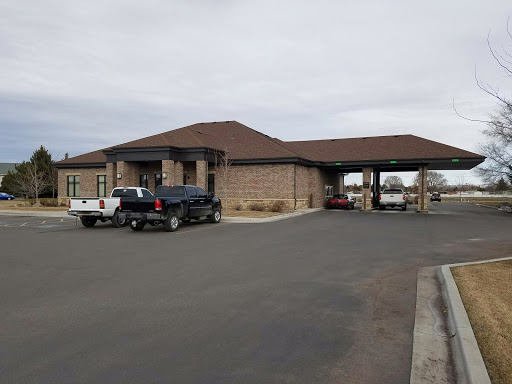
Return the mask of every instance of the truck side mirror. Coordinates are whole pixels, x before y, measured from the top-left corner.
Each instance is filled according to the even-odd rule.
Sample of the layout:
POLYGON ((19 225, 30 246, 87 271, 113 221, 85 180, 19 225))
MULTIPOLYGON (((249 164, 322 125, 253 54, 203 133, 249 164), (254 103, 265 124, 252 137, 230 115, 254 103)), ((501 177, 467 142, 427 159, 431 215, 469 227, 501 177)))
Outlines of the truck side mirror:
POLYGON ((208 198, 213 198, 214 196, 215 195, 211 192, 208 193, 208 198))

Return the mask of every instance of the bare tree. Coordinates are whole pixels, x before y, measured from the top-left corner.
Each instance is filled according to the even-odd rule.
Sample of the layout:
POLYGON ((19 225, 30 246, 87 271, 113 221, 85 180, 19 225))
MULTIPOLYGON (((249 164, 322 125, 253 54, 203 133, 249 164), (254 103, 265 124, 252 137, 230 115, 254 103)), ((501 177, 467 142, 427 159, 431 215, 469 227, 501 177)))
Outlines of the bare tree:
POLYGON ((461 202, 462 202, 462 194, 465 190, 466 188, 465 177, 464 175, 460 175, 455 178, 457 189, 459 193, 459 197, 461 202))
POLYGON ((218 178, 222 193, 225 200, 225 210, 228 214, 228 203, 229 181, 229 173, 233 160, 230 156, 227 146, 223 151, 217 150, 214 152, 215 156, 215 162, 216 170, 219 174, 219 178, 218 178))
MULTIPOLYGON (((476 83, 479 88, 497 101, 499 107, 498 112, 491 114, 489 119, 474 119, 463 116, 456 110, 454 102, 454 108, 457 115, 467 120, 486 124, 486 128, 483 132, 488 137, 488 141, 479 147, 479 151, 487 157, 487 161, 475 170, 482 179, 488 183, 495 183, 502 177, 508 178, 512 183, 512 102, 509 97, 504 94, 497 85, 492 85, 481 80, 478 76, 475 67, 475 79, 476 83)), ((504 72, 505 76, 512 80, 512 44, 502 45, 500 49, 496 49, 491 42, 490 31, 487 37, 487 44, 491 55, 500 69, 504 72)), ((510 21, 510 17, 507 21, 507 33, 512 43, 512 34, 509 27, 510 21)))
POLYGON ((39 203, 39 195, 45 191, 49 185, 48 181, 47 170, 38 161, 34 161, 22 162, 19 166, 15 166, 17 171, 14 176, 14 182, 18 191, 27 197, 34 198, 38 207, 39 203))
MULTIPOLYGON (((439 172, 433 171, 428 171, 427 174, 428 191, 433 192, 447 185, 447 180, 443 174, 439 172)), ((415 186, 419 186, 420 184, 419 175, 418 173, 415 177, 413 184, 415 186)))
POLYGON ((384 181, 384 183, 385 185, 390 187, 391 188, 402 188, 404 187, 403 180, 398 176, 388 176, 384 181))

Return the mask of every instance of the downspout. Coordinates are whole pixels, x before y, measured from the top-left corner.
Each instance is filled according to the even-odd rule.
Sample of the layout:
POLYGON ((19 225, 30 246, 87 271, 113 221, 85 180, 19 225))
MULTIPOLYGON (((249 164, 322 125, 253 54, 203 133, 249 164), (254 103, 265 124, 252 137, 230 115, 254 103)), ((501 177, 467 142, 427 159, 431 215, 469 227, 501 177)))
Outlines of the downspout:
POLYGON ((208 188, 208 156, 209 150, 207 147, 207 151, 205 153, 205 164, 206 162, 205 171, 205 185, 207 193, 209 193, 208 188))
POLYGON ((294 210, 298 209, 297 208, 297 203, 296 186, 296 164, 294 164, 294 210))

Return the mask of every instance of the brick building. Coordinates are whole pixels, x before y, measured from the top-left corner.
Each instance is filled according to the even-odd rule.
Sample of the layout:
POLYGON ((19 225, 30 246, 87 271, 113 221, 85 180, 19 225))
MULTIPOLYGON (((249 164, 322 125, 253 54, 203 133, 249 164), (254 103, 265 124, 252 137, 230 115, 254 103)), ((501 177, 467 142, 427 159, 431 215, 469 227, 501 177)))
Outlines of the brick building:
POLYGON ((143 186, 153 191, 159 184, 183 184, 198 185, 225 200, 227 192, 230 207, 239 204, 245 207, 256 202, 269 204, 276 200, 283 200, 288 208, 322 207, 326 197, 343 190, 343 175, 347 173, 363 172, 363 209, 370 209, 372 188, 371 177, 373 171, 373 196, 377 193, 380 172, 418 170, 424 174, 427 169, 470 169, 483 161, 484 157, 467 151, 411 135, 403 135, 342 139, 286 142, 272 138, 235 121, 200 123, 70 158, 57 163, 59 178, 59 197, 105 197, 115 186, 143 186))

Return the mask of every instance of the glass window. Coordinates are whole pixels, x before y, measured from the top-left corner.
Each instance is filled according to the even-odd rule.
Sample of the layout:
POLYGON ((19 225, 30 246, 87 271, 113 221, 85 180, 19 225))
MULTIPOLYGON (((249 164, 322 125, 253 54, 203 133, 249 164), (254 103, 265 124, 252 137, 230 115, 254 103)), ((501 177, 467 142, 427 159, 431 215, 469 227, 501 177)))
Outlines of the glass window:
POLYGON ((153 195, 150 191, 146 189, 142 189, 142 196, 145 197, 153 197, 153 195))
POLYGON ((144 188, 148 188, 148 176, 147 174, 143 174, 141 175, 140 176, 140 187, 144 188))
POLYGON ((106 197, 106 175, 97 175, 98 196, 99 197, 106 197))
POLYGON ((120 188, 116 188, 112 193, 112 197, 137 197, 137 193, 136 189, 120 188))
POLYGON ((162 185, 162 174, 155 174, 155 188, 161 185, 162 185))
POLYGON ((196 198, 197 196, 196 188, 191 186, 186 186, 187 193, 190 198, 196 198))
POLYGON ((215 174, 208 174, 208 193, 215 194, 215 174))
POLYGON ((187 174, 184 173, 183 176, 183 185, 186 185, 187 183, 187 174))
POLYGON ((202 188, 196 187, 197 195, 198 198, 207 198, 207 193, 202 188))
POLYGON ((185 192, 185 187, 181 186, 160 186, 156 188, 154 197, 169 197, 184 198, 186 197, 185 192))
POLYGON ((68 196, 71 197, 79 197, 80 195, 80 176, 78 175, 74 175, 72 176, 68 176, 68 196))

